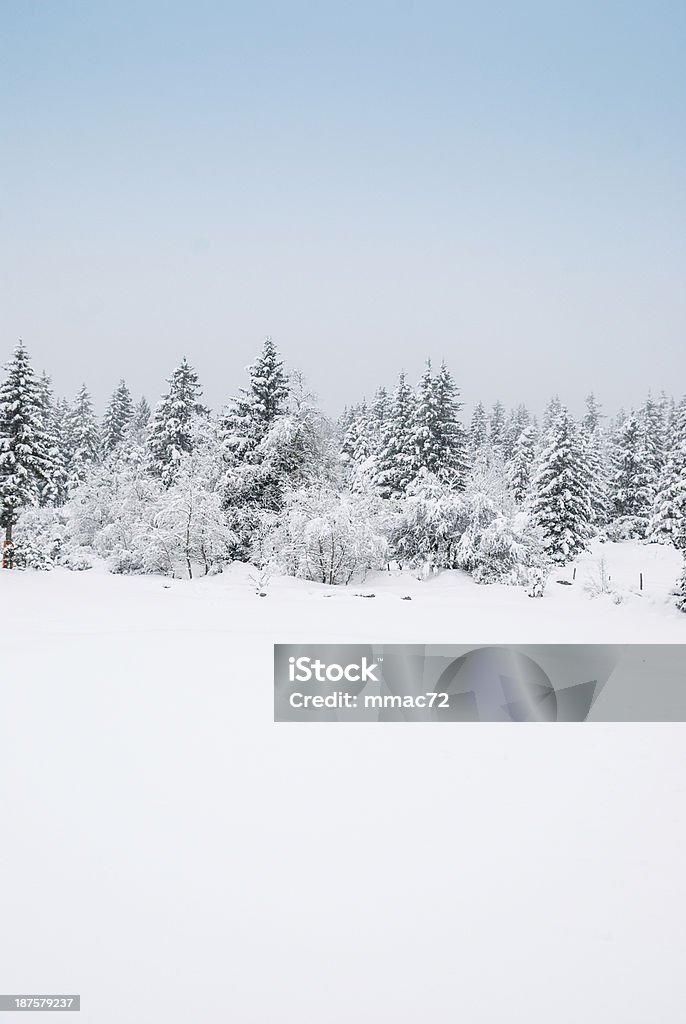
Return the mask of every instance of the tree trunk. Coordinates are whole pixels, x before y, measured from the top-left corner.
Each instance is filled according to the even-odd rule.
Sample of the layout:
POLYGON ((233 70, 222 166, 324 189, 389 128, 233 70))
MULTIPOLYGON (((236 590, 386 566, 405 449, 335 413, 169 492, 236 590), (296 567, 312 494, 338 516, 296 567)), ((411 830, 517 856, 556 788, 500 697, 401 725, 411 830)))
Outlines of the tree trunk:
POLYGON ((14 565, 12 534, 12 525, 10 524, 6 526, 5 533, 5 540, 3 545, 2 560, 2 568, 12 569, 14 565))

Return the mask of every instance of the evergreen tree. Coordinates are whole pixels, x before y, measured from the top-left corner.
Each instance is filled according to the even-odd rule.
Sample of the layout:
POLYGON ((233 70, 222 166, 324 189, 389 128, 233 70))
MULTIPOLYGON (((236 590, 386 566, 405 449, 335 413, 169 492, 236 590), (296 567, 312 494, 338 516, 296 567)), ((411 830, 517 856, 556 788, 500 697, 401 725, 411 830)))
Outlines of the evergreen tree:
POLYGON ((369 453, 366 447, 366 423, 368 412, 365 399, 353 407, 348 412, 347 421, 344 426, 341 448, 341 453, 345 462, 359 463, 368 457, 369 453))
POLYGON ((544 410, 542 422, 542 430, 545 437, 558 418, 563 411, 563 407, 559 396, 555 395, 550 401, 544 410))
POLYGON ((654 503, 647 533, 648 539, 654 543, 667 543, 686 549, 686 401, 678 407, 673 430, 673 444, 660 476, 658 491, 654 503))
POLYGON ((523 432, 530 424, 531 418, 528 410, 522 403, 515 409, 511 410, 507 417, 502 445, 502 452, 503 456, 506 460, 510 460, 513 456, 520 437, 523 432))
POLYGON ((466 439, 458 415, 461 406, 457 388, 444 362, 437 376, 432 376, 429 362, 419 384, 413 427, 413 444, 416 454, 416 471, 432 474, 440 481, 459 490, 463 489, 467 470, 466 449, 466 439))
POLYGON ((605 440, 596 422, 595 428, 592 428, 593 419, 587 415, 582 422, 590 426, 582 425, 580 433, 580 440, 588 474, 589 496, 592 512, 592 522, 594 526, 599 528, 607 525, 610 515, 611 506, 608 487, 609 472, 605 440))
POLYGON ((191 428, 194 417, 205 415, 207 411, 200 401, 201 389, 197 374, 184 358, 169 380, 170 389, 161 400, 156 410, 147 443, 151 472, 162 480, 166 488, 174 482, 182 455, 191 453, 193 448, 193 436, 191 428))
POLYGON ((401 373, 398 384, 393 394, 387 419, 381 430, 380 448, 376 460, 374 483, 380 495, 385 498, 398 498, 404 496, 415 474, 415 454, 412 424, 414 416, 414 394, 406 379, 405 374, 401 373))
POLYGON ((522 430, 515 445, 511 460, 507 464, 507 477, 515 502, 520 505, 526 501, 529 493, 535 458, 536 442, 536 435, 533 426, 527 426, 522 430))
MULTIPOLYGON (((0 387, 0 524, 5 530, 5 538, 9 545, 12 540, 12 529, 22 508, 29 505, 37 505, 51 486, 50 438, 46 434, 44 426, 44 395, 30 363, 27 351, 20 342, 7 369, 7 376, 0 387)), ((2 564, 11 564, 11 556, 2 564)))
POLYGON ((148 427, 151 419, 151 408, 145 396, 142 396, 134 409, 133 416, 133 426, 137 431, 142 432, 148 427))
POLYGON ((101 447, 101 436, 93 410, 91 397, 84 382, 79 390, 74 401, 65 418, 65 426, 68 472, 67 488, 71 491, 84 481, 90 468, 99 463, 101 447))
POLYGON ((105 453, 111 452, 126 439, 132 422, 133 414, 133 407, 130 392, 123 378, 111 398, 106 411, 103 423, 102 437, 105 453))
POLYGON ((64 425, 58 414, 58 409, 53 396, 51 381, 47 374, 43 373, 38 381, 42 428, 45 442, 47 461, 44 481, 41 487, 39 500, 41 505, 62 505, 67 498, 67 461, 64 425))
POLYGON ((582 428, 590 434, 594 434, 600 430, 600 420, 604 418, 604 414, 601 411, 602 407, 598 401, 592 391, 585 399, 586 411, 582 420, 582 428))
POLYGON ((489 434, 491 446, 494 447, 502 446, 505 440, 505 428, 506 424, 505 409, 501 401, 497 399, 491 411, 489 425, 489 434))
POLYGON ((367 431, 369 447, 373 455, 377 455, 381 444, 383 432, 389 416, 390 401, 386 388, 382 386, 377 389, 374 395, 369 412, 368 426, 367 431))
POLYGON ((615 435, 621 428, 627 419, 627 414, 624 408, 621 406, 611 424, 611 434, 615 435))
POLYGON ((289 392, 288 379, 283 367, 283 363, 271 339, 267 337, 258 360, 248 368, 249 386, 241 391, 241 395, 231 402, 223 421, 226 438, 225 445, 227 454, 232 461, 239 462, 244 459, 251 460, 257 448, 278 416, 284 413, 289 392))
POLYGON ((486 412, 483 403, 479 402, 475 407, 472 416, 470 430, 470 449, 473 454, 477 453, 486 446, 488 439, 488 424, 486 412))
POLYGON ((631 414, 617 433, 614 448, 614 468, 611 485, 613 515, 618 522, 618 527, 622 536, 632 538, 645 538, 654 494, 655 479, 647 449, 645 430, 636 415, 631 414))
POLYGON ((547 434, 539 466, 532 484, 532 517, 534 524, 542 528, 546 551, 553 561, 565 563, 585 549, 592 532, 592 512, 589 494, 588 474, 578 430, 566 409, 562 408, 547 434))
POLYGON ((640 412, 640 416, 645 438, 646 457, 652 473, 654 482, 658 481, 666 460, 664 412, 663 406, 649 395, 640 412))

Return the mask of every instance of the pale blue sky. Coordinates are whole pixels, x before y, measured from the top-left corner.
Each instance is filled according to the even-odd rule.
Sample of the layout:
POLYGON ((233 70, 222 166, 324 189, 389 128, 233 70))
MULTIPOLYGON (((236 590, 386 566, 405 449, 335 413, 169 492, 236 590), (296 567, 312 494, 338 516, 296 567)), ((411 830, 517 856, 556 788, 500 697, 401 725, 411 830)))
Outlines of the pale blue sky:
POLYGON ((469 405, 479 398, 540 406, 553 391, 576 407, 593 386, 610 410, 639 401, 647 388, 686 391, 686 71, 686 7, 682 2, 362 3, 184 3, 0 0, 0 359, 4 361, 21 335, 38 365, 51 371, 58 392, 71 394, 85 378, 100 407, 121 376, 155 403, 172 368, 185 353, 198 368, 209 403, 218 407, 243 381, 242 369, 270 333, 291 364, 301 366, 331 412, 392 380, 402 365, 416 378, 426 356, 448 359, 469 405))

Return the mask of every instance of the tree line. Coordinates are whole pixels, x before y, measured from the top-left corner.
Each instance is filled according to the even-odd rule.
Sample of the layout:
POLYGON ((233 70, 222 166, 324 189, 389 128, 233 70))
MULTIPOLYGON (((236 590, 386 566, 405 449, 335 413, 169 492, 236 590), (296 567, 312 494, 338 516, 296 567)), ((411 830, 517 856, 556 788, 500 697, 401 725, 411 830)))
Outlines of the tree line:
MULTIPOLYGON (((323 414, 300 372, 287 373, 274 343, 267 338, 240 392, 216 415, 204 405, 197 373, 185 358, 168 379, 168 388, 152 413, 145 397, 135 403, 124 379, 117 386, 99 423, 85 384, 72 402, 54 398, 49 376, 35 374, 24 344, 18 344, 0 387, 0 522, 5 532, 3 564, 47 568, 57 563, 81 569, 102 557, 114 572, 215 572, 234 559, 249 561, 263 574, 280 571, 328 583, 346 583, 367 570, 394 562, 404 567, 466 569, 478 581, 523 583, 538 597, 551 566, 573 560, 595 538, 671 544, 686 551, 686 403, 661 395, 609 420, 593 394, 586 399, 584 415, 576 420, 555 396, 539 421, 523 404, 509 411, 498 401, 489 411, 478 402, 468 426, 463 423, 460 391, 447 365, 427 366, 415 387, 402 372, 393 388, 380 387, 372 397, 347 408, 336 423, 323 414)), ((685 579, 677 587, 677 604, 686 608, 685 579)))

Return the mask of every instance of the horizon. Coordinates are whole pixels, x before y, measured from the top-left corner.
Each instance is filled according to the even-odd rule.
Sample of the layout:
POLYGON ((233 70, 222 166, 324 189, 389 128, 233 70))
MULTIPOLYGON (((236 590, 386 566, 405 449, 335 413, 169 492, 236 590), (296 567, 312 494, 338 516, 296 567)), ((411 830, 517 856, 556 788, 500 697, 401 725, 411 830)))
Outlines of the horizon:
MULTIPOLYGON (((532 406, 525 402, 506 403, 497 397, 491 402, 477 396, 472 400, 466 401, 463 386, 456 377, 452 367, 447 363, 457 386, 461 417, 467 427, 475 408, 480 402, 488 415, 497 401, 501 401, 506 413, 516 410, 519 405, 524 405, 534 418, 540 419, 549 403, 557 398, 576 420, 583 416, 586 399, 593 393, 601 411, 601 418, 611 423, 620 413, 632 414, 639 411, 648 399, 659 400, 662 396, 679 404, 686 396, 671 392, 665 388, 655 391, 649 388, 641 400, 633 404, 624 403, 609 411, 602 395, 594 388, 572 403, 568 402, 557 392, 544 396, 537 406, 532 406)), ((146 399, 153 415, 158 403, 168 389, 164 387, 155 398, 140 390, 126 374, 120 374, 102 403, 97 401, 86 378, 80 382, 72 395, 61 393, 55 382, 55 377, 49 368, 37 365, 24 339, 19 339, 0 367, 4 373, 18 345, 22 344, 29 357, 34 372, 39 376, 46 373, 51 383, 55 400, 73 401, 79 388, 84 384, 89 392, 97 418, 102 419, 109 401, 121 380, 125 381, 135 405, 142 397, 146 399)), ((382 382, 370 393, 353 398, 334 411, 324 407, 316 390, 312 389, 312 393, 319 407, 325 415, 335 422, 342 416, 345 410, 373 400, 375 390, 384 387, 391 396, 401 372, 407 372, 400 368, 391 382, 382 382)), ((247 382, 248 363, 242 372, 241 381, 228 393, 224 401, 217 404, 207 403, 211 413, 219 414, 247 382)), ((311 385, 306 369, 289 365, 286 355, 275 345, 289 377, 294 373, 302 373, 306 385, 311 385)), ((168 377, 184 358, 198 374, 203 400, 207 399, 202 373, 187 353, 169 370, 168 377)), ((409 385, 414 389, 421 378, 421 370, 414 379, 406 373, 409 385)), ((436 362, 429 357, 424 360, 423 367, 430 361, 434 367, 436 362)), ((255 352, 253 359, 257 357, 259 350, 255 352)))

